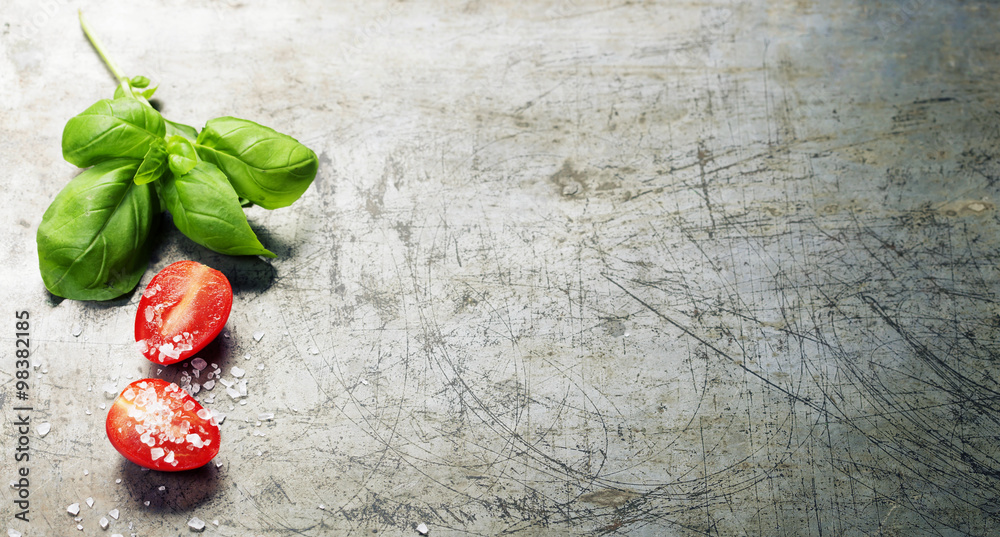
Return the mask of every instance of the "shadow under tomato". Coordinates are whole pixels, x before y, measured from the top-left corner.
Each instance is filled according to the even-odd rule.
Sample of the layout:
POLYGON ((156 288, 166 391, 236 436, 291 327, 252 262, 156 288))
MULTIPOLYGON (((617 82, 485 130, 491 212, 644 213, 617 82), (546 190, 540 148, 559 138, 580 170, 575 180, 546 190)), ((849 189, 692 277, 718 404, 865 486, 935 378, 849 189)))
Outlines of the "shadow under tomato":
POLYGON ((212 461, 197 469, 178 472, 164 472, 145 469, 129 461, 122 459, 119 473, 131 499, 146 509, 156 512, 178 512, 187 511, 197 507, 214 497, 219 488, 221 478, 219 470, 212 461))
MULTIPOLYGON (((158 377, 182 386, 187 383, 183 381, 184 373, 188 375, 187 381, 191 383, 203 384, 208 378, 208 373, 216 369, 210 366, 215 363, 220 370, 224 370, 233 352, 232 348, 233 344, 232 338, 224 337, 229 332, 225 331, 218 336, 191 358, 169 365, 156 364, 147 360, 147 377, 158 377), (195 356, 205 360, 208 366, 195 377, 191 363, 195 356)), ((200 400, 204 394, 196 394, 196 398, 200 400)), ((220 395, 226 395, 223 388, 220 395)), ((205 405, 210 408, 214 405, 205 405)))

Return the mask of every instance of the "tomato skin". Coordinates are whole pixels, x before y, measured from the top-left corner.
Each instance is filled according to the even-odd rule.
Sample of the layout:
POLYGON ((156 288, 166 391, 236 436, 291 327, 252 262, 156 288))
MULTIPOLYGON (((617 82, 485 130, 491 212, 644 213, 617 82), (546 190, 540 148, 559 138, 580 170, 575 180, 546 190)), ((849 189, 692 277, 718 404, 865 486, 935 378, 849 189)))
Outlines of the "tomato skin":
POLYGON ((127 459, 139 465, 150 469, 170 472, 187 470, 201 467, 215 457, 220 448, 220 432, 217 424, 210 412, 176 384, 160 379, 149 378, 135 381, 125 388, 112 405, 106 420, 106 433, 111 444, 127 459))
POLYGON ((191 357, 218 336, 229 317, 233 300, 231 284, 221 272, 194 261, 184 260, 167 266, 152 278, 140 298, 135 321, 135 338, 139 351, 151 362, 164 365, 176 363, 191 357))

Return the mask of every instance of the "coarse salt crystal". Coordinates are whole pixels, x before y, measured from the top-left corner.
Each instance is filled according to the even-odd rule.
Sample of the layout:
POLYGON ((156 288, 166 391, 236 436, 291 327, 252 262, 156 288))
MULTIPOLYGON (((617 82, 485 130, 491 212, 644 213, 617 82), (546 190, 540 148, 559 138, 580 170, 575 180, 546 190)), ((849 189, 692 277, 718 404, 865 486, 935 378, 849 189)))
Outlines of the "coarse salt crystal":
POLYGON ((102 517, 99 521, 99 523, 102 529, 107 529, 109 525, 109 521, 106 517, 102 517))
POLYGON ((240 396, 244 397, 247 396, 247 380, 241 380, 238 385, 238 389, 240 396))
POLYGON ((22 537, 22 534, 18 531, 14 529, 8 529, 8 537, 22 537))
POLYGON ((226 418, 226 414, 220 412, 212 408, 211 412, 212 416, 215 421, 217 425, 221 425, 226 418))
POLYGON ((119 517, 119 511, 116 507, 116 509, 112 509, 108 514, 114 519, 117 520, 119 517))
POLYGON ((78 503, 73 503, 67 507, 67 512, 75 516, 75 515, 79 514, 80 510, 80 504, 78 503))
POLYGON ((165 455, 165 451, 161 448, 155 447, 150 450, 150 456, 153 461, 157 460, 165 455))
POLYGON ((242 378, 245 374, 245 370, 237 366, 235 366, 231 369, 231 373, 234 377, 238 378, 242 378))
POLYGON ((170 464, 176 464, 174 452, 170 450, 164 459, 164 462, 170 464))
POLYGON ((262 338, 264 336, 264 332, 262 331, 258 331, 253 334, 254 341, 259 342, 262 338))
POLYGON ((200 357, 195 357, 191 362, 191 366, 195 369, 200 371, 207 367, 207 361, 200 357))
POLYGON ((206 523, 197 517, 192 517, 188 522, 188 526, 194 531, 200 531, 204 530, 206 523))
POLYGON ((92 508, 94 504, 94 500, 92 497, 88 497, 86 500, 87 505, 92 508))
POLYGON ((72 327, 72 334, 74 337, 78 337, 82 332, 83 331, 82 326, 78 323, 74 323, 72 327))
POLYGON ((416 529, 421 535, 427 535, 429 531, 428 527, 423 523, 419 523, 416 529))
POLYGON ((202 384, 202 387, 206 390, 212 390, 214 387, 216 382, 213 380, 208 380, 202 384))
POLYGON ((51 429, 51 423, 45 422, 38 426, 36 430, 39 436, 43 437, 49 433, 51 429))
POLYGON ((165 491, 166 487, 161 485, 161 486, 158 487, 158 490, 161 491, 165 491))
POLYGON ((274 418, 274 413, 273 413, 267 412, 269 413, 261 413, 258 415, 258 419, 262 421, 266 421, 270 420, 274 418))

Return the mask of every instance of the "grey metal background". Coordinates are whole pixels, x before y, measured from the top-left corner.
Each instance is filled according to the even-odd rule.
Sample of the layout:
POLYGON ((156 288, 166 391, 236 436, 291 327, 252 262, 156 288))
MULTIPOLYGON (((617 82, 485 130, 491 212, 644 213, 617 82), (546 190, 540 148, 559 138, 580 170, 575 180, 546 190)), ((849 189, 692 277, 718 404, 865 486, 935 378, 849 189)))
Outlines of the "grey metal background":
MULTIPOLYGON (((421 522, 435 535, 997 535, 1000 522, 997 247, 998 3, 985 1, 646 1, 450 2, 53 2, 3 2, 0 35, 0 178, 4 195, 2 292, 4 357, 13 347, 13 311, 30 310, 34 348, 33 420, 53 424, 48 436, 32 435, 32 522, 13 521, 11 488, 3 487, 0 524, 28 535, 99 535, 98 518, 118 507, 107 534, 184 535, 192 515, 207 521, 212 535, 414 535, 421 522), (275 261, 228 258, 199 248, 168 226, 141 286, 168 263, 188 257, 223 270, 237 289, 227 332, 201 356, 224 369, 244 368, 249 389, 243 405, 217 389, 197 395, 227 414, 218 466, 183 474, 144 473, 118 456, 103 435, 105 391, 158 372, 131 348, 137 293, 109 303, 62 302, 46 294, 37 271, 33 236, 45 207, 77 170, 61 159, 59 141, 64 121, 113 91, 112 81, 77 26, 76 7, 82 7, 124 70, 153 78, 165 117, 200 127, 210 117, 231 114, 272 126, 309 144, 322 158, 317 181, 295 206, 248 212, 275 261), (82 533, 65 507, 81 501, 82 533)), ((0 370, 4 483, 14 478, 11 359, 0 370)), ((183 365, 158 374, 179 381, 183 365)))

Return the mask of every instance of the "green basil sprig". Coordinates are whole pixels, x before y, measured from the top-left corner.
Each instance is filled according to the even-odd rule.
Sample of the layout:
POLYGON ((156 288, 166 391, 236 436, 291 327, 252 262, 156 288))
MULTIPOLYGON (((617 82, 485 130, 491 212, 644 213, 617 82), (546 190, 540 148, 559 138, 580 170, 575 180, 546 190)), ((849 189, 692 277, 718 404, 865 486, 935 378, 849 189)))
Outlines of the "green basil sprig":
POLYGON ((292 137, 248 120, 226 117, 209 120, 202 131, 164 118, 148 103, 156 89, 145 76, 126 77, 111 59, 80 13, 81 27, 118 82, 112 99, 102 99, 67 122, 62 135, 63 156, 68 162, 85 169, 67 184, 45 212, 36 236, 41 276, 48 291, 60 297, 83 300, 109 300, 135 289, 148 264, 151 240, 162 210, 169 211, 178 230, 200 245, 222 254, 276 256, 259 242, 242 208, 253 203, 269 210, 289 206, 305 192, 316 176, 319 162, 315 153, 292 137))

